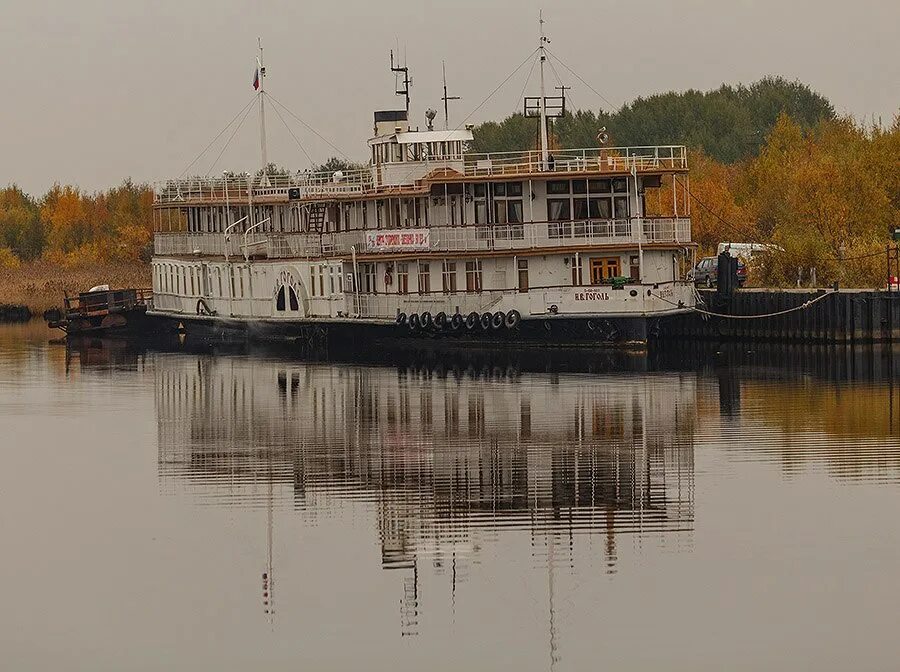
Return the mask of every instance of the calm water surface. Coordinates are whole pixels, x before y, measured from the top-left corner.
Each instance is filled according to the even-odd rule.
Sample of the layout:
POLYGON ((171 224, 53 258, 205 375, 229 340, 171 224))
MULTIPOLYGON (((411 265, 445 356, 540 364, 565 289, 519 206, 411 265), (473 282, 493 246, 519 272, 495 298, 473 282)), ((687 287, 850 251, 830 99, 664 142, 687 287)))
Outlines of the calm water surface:
POLYGON ((95 343, 73 348, 49 344, 43 324, 0 329, 0 670, 349 670, 727 670, 896 670, 900 664, 900 384, 900 350, 738 348, 622 356, 591 353, 397 354, 393 364, 305 361, 281 355, 135 351, 120 345, 95 343))

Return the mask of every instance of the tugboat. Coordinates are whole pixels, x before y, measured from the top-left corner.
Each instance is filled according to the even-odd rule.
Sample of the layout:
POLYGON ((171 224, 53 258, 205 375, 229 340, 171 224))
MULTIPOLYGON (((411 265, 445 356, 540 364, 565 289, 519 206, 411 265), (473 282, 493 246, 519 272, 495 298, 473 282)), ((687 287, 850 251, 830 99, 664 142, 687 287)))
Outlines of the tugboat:
POLYGON ((145 289, 112 289, 107 285, 98 285, 74 297, 64 296, 64 311, 50 311, 46 315, 49 327, 59 329, 70 336, 87 334, 96 335, 106 335, 123 334, 138 330, 148 309, 152 307, 152 291, 145 289))
POLYGON ((147 314, 156 328, 194 338, 301 341, 312 338, 360 343, 376 338, 457 338, 547 343, 642 344, 659 333, 662 323, 693 308, 696 294, 687 273, 695 263, 696 245, 691 240, 686 147, 676 146, 609 147, 605 128, 599 129, 595 148, 574 149, 550 148, 547 119, 565 114, 565 97, 546 96, 543 86, 547 39, 542 31, 534 57, 542 75, 539 95, 525 98, 525 115, 538 123, 540 142, 536 150, 495 154, 472 153, 472 125, 451 129, 445 108, 445 130, 434 130, 434 109, 425 111, 425 131, 409 124, 409 69, 391 64, 391 71, 402 78, 406 109, 375 111, 368 164, 357 169, 279 175, 267 174, 264 71, 261 48, 256 79, 263 169, 255 175, 173 179, 157 186, 154 205, 153 307, 147 314), (674 212, 660 206, 664 198, 673 202, 674 212))

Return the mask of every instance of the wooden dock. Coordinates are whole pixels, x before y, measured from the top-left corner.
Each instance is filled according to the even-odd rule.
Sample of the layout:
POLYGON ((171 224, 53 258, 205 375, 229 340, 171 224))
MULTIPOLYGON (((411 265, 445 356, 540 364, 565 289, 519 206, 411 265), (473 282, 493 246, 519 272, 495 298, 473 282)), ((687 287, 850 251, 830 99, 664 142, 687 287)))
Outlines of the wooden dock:
POLYGON ((736 291, 729 297, 720 297, 716 291, 701 291, 706 311, 729 316, 723 317, 695 312, 669 321, 662 326, 659 336, 661 340, 682 340, 686 339, 764 341, 791 343, 866 343, 879 342, 900 343, 900 292, 869 290, 808 290, 745 289, 736 291), (797 309, 808 302, 812 304, 802 309, 797 309))

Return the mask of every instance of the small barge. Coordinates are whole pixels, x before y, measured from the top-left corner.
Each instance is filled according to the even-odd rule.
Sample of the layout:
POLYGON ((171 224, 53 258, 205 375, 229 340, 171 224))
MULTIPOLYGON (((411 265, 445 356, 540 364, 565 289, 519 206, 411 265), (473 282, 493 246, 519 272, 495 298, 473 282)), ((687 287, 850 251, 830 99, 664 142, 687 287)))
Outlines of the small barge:
POLYGON ((59 329, 69 335, 77 335, 88 334, 101 335, 123 334, 138 330, 143 324, 147 310, 152 307, 152 291, 145 289, 110 289, 108 285, 100 285, 80 294, 76 297, 65 296, 64 309, 47 322, 51 328, 59 329))

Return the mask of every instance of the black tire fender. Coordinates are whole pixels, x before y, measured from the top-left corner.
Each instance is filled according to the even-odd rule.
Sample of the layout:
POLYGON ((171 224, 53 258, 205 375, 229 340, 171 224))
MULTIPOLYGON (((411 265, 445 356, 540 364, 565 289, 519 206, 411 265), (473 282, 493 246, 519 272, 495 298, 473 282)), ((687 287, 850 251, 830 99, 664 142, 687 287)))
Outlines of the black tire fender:
POLYGON ((497 311, 493 316, 491 321, 491 325, 492 329, 497 330, 502 329, 505 324, 505 317, 504 313, 497 311))
POLYGON ((482 329, 482 330, 486 331, 490 328, 493 315, 487 312, 482 314, 479 320, 479 323, 482 329))
POLYGON ((518 310, 513 309, 513 310, 508 311, 505 317, 505 324, 508 329, 514 329, 518 327, 521 321, 521 315, 518 310))

